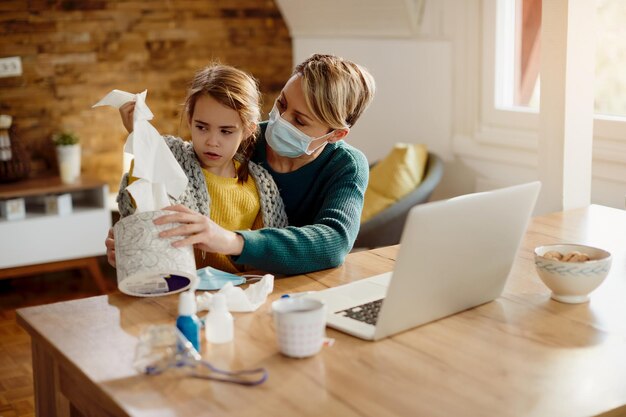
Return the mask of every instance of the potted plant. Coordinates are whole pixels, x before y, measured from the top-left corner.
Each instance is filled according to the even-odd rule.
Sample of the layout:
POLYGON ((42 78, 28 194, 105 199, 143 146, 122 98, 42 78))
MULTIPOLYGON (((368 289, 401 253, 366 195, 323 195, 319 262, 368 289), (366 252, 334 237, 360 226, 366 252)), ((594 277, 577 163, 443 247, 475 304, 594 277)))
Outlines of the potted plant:
POLYGON ((52 140, 56 147, 58 165, 62 182, 68 184, 76 182, 80 176, 81 166, 81 150, 78 136, 75 133, 67 131, 63 131, 53 135, 52 140))

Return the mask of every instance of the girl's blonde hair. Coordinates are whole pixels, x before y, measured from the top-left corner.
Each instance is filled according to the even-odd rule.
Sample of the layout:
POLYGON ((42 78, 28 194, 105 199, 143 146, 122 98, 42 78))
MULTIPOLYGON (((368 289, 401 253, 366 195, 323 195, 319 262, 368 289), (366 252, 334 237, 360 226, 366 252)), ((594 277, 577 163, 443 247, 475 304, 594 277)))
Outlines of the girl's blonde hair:
POLYGON ((339 57, 332 55, 315 54, 295 67, 294 74, 302 76, 302 87, 307 105, 321 121, 332 129, 339 129, 353 126, 372 100, 375 92, 375 82, 373 77, 364 67, 339 57))
POLYGON ((189 122, 193 116, 197 100, 202 95, 208 95, 221 104, 238 112, 243 124, 244 129, 252 132, 248 137, 243 139, 238 149, 237 153, 241 155, 243 160, 238 170, 237 175, 240 182, 245 182, 249 176, 248 163, 252 154, 257 137, 257 125, 260 120, 261 110, 261 97, 257 81, 250 75, 245 72, 234 67, 220 64, 211 64, 196 73, 188 90, 184 106, 189 122))

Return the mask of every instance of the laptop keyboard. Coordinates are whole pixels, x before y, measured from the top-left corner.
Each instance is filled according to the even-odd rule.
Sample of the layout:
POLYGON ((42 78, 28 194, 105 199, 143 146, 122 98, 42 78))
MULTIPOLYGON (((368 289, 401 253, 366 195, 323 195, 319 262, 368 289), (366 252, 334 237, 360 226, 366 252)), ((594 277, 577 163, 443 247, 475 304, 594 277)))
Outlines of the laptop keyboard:
POLYGON ((344 310, 334 313, 340 315, 364 322, 371 325, 375 325, 377 321, 379 312, 382 304, 383 299, 381 299, 344 310))

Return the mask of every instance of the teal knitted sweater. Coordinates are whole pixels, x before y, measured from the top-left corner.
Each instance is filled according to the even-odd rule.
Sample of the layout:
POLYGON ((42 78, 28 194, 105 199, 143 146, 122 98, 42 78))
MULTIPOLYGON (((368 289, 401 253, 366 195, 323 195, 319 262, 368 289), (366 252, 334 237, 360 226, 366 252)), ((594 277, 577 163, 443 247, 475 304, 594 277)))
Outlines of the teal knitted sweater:
POLYGON ((236 231, 245 239, 242 254, 232 259, 237 263, 276 274, 295 275, 340 266, 351 249, 358 234, 365 190, 368 182, 369 166, 363 153, 343 141, 327 145, 316 159, 293 172, 279 173, 273 170, 267 162, 265 134, 266 124, 262 122, 260 134, 252 160, 267 170, 275 180, 285 205, 289 226, 285 228, 267 228, 251 231, 236 231))

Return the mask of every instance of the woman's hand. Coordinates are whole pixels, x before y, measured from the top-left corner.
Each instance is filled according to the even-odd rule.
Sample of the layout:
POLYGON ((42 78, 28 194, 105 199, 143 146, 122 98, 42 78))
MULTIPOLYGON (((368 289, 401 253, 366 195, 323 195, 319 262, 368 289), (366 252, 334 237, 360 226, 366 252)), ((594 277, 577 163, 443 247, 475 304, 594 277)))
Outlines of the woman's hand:
POLYGON ((124 103, 119 109, 123 124, 129 134, 133 132, 133 116, 135 105, 135 101, 124 103))
POLYGON ((193 211, 182 205, 177 205, 163 208, 176 213, 161 216, 153 221, 158 225, 172 223, 180 223, 180 225, 160 233, 159 237, 169 237, 182 236, 183 238, 172 243, 172 246, 177 247, 192 245, 197 248, 206 252, 228 255, 240 255, 243 249, 244 242, 241 236, 231 231, 226 230, 202 214, 193 211))
POLYGON ((116 267, 115 255, 115 246, 113 228, 110 228, 106 239, 105 240, 105 245, 107 249, 107 259, 110 265, 114 267, 116 267))

